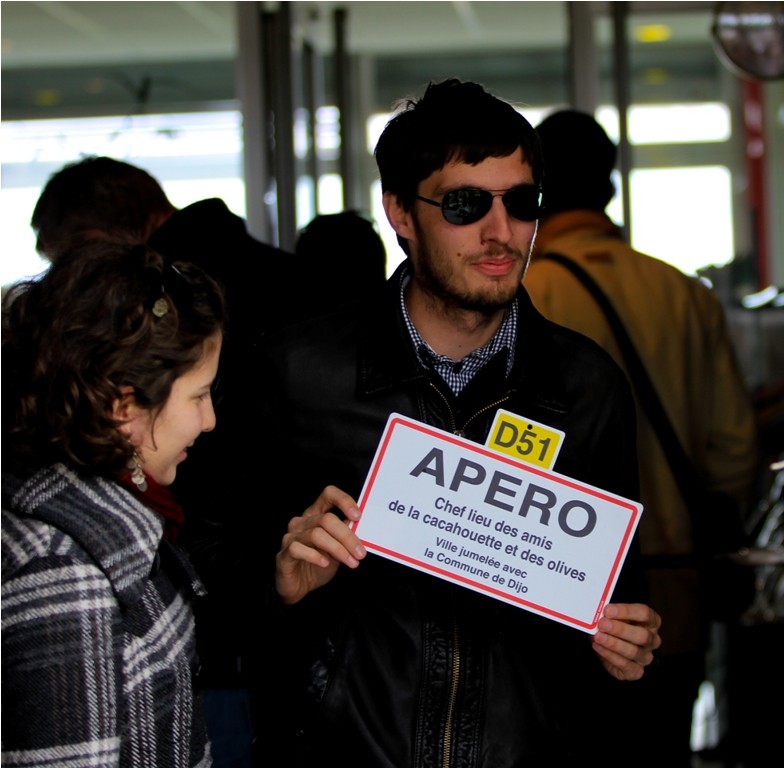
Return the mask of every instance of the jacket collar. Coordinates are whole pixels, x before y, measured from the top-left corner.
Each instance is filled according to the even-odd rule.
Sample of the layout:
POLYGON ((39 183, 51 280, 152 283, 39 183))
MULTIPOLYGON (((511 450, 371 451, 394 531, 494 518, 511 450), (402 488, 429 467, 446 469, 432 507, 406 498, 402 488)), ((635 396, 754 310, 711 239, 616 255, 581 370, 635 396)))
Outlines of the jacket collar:
MULTIPOLYGON (((401 277, 407 262, 403 262, 387 281, 380 299, 367 305, 361 320, 359 332, 359 391, 364 396, 372 396, 399 386, 430 379, 430 374, 418 360, 403 319, 399 304, 399 290, 401 277)), ((509 394, 525 390, 535 401, 549 409, 564 410, 559 362, 554 359, 555 351, 551 343, 552 325, 534 307, 522 284, 517 294, 518 310, 518 324, 514 365, 506 383, 509 394)))
POLYGON ((577 233, 583 234, 588 233, 592 236, 613 237, 623 240, 623 232, 604 212, 587 209, 580 209, 556 213, 543 217, 540 221, 535 241, 534 258, 539 254, 547 252, 554 241, 562 237, 577 233))
POLYGON ((427 379, 429 375, 418 360, 403 319, 399 304, 400 281, 408 264, 407 260, 402 262, 386 282, 378 301, 369 302, 362 313, 359 331, 359 387, 362 394, 368 396, 379 393, 399 385, 427 379))
MULTIPOLYGON (((149 579, 160 566, 159 548, 162 544, 162 518, 114 481, 96 476, 79 474, 63 464, 56 464, 36 471, 21 481, 4 473, 3 494, 11 493, 10 506, 21 514, 25 514, 55 527, 76 541, 95 562, 107 577, 119 602, 127 606, 140 599, 149 579)), ((180 576, 176 581, 189 585, 191 594, 200 594, 205 591, 184 555, 174 548, 166 545, 166 563, 176 562, 180 576)))

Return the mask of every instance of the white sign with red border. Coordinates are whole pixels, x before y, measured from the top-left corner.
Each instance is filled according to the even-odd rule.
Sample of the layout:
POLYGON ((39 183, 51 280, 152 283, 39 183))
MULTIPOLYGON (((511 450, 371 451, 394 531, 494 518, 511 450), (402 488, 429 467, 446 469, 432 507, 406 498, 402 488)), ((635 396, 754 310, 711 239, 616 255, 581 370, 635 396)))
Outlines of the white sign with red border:
POLYGON ((508 456, 463 438, 394 413, 389 418, 359 500, 362 518, 352 526, 367 550, 592 634, 614 587, 643 510, 641 504, 508 456))

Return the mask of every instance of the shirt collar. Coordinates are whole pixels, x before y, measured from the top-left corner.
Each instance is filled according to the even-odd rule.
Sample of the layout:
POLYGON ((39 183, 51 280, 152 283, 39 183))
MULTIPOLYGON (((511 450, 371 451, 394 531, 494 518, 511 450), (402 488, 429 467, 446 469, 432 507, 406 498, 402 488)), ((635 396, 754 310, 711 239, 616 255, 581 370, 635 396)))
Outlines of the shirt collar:
POLYGON ((401 311, 418 359, 422 367, 437 372, 444 380, 455 394, 459 394, 477 373, 485 365, 499 353, 506 352, 506 375, 510 375, 514 362, 514 353, 517 329, 518 306, 514 300, 505 314, 503 321, 494 335, 485 345, 469 353, 461 361, 455 361, 447 356, 437 353, 421 336, 412 321, 405 302, 404 290, 411 278, 410 270, 407 266, 401 273, 399 295, 401 311))

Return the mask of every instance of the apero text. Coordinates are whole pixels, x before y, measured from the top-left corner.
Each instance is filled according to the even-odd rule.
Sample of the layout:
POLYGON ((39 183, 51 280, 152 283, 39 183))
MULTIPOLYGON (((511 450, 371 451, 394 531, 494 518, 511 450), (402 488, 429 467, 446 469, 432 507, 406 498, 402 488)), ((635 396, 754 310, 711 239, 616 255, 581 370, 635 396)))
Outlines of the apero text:
POLYGON ((410 472, 413 477, 430 476, 437 486, 457 492, 462 485, 481 486, 484 490, 484 503, 507 512, 514 512, 518 499, 517 514, 528 519, 531 509, 538 513, 538 524, 549 526, 553 515, 561 530, 568 535, 579 538, 588 536, 596 526, 597 514, 594 508, 583 500, 569 499, 561 502, 551 489, 525 481, 522 477, 496 470, 491 473, 481 464, 463 457, 459 458, 453 470, 447 472, 446 461, 442 448, 434 447, 427 454, 410 472), (447 474, 451 477, 447 485, 447 474))

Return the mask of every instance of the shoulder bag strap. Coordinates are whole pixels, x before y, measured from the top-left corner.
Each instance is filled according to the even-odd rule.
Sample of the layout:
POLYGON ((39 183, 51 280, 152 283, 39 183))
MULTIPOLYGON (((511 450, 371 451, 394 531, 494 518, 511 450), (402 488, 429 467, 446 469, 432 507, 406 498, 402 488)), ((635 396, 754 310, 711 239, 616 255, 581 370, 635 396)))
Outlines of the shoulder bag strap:
POLYGON ((639 400, 657 434, 688 507, 691 499, 695 497, 701 485, 693 465, 685 453, 677 437, 645 368, 621 320, 611 302, 593 279, 581 266, 559 253, 547 253, 541 257, 557 262, 574 274, 591 294, 604 312, 610 326, 614 333, 639 400))

